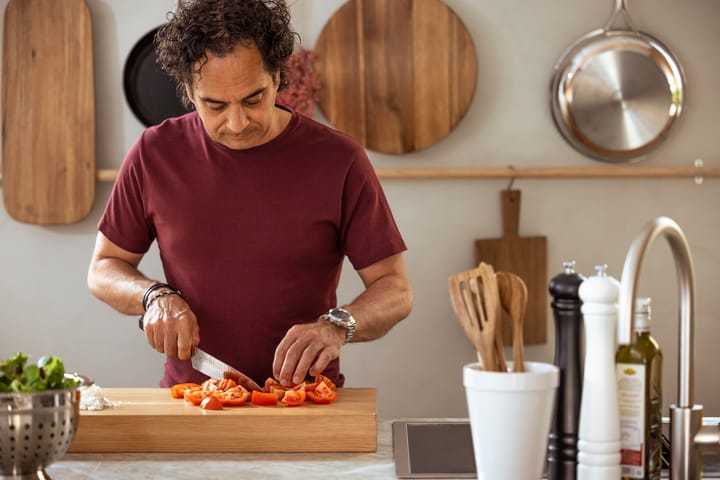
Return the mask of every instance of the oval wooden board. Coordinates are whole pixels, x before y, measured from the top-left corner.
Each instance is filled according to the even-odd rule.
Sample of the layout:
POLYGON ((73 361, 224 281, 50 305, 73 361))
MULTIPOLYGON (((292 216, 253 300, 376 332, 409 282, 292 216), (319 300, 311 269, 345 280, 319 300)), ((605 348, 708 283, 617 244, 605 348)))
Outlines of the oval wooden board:
POLYGON ((92 29, 90 13, 84 0, 10 0, 5 9, 2 66, 2 184, 4 205, 11 217, 21 222, 37 224, 63 224, 77 222, 89 214, 95 196, 95 121, 92 29))
POLYGON ((461 120, 471 104, 477 81, 477 57, 471 36, 457 15, 440 0, 350 0, 334 13, 322 30, 315 48, 315 66, 320 84, 318 105, 330 122, 339 130, 349 134, 369 149, 386 153, 398 154, 424 149, 446 137, 461 120))

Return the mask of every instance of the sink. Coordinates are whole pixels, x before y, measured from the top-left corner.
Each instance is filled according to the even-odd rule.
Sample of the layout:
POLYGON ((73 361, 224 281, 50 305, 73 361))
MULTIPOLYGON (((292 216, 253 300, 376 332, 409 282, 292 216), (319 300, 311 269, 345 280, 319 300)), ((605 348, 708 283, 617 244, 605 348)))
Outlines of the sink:
MULTIPOLYGON (((397 478, 476 478, 469 419, 445 419, 441 420, 419 419, 413 420, 394 421, 392 427, 393 453, 395 461, 397 478)), ((720 479, 720 453, 714 451, 703 454, 702 470, 704 479, 720 479)), ((668 462, 670 457, 669 451, 664 448, 662 478, 669 478, 668 462)), ((703 417, 703 425, 720 425, 720 417, 703 417)), ((663 427, 665 436, 669 435, 669 418, 664 416, 663 427)))

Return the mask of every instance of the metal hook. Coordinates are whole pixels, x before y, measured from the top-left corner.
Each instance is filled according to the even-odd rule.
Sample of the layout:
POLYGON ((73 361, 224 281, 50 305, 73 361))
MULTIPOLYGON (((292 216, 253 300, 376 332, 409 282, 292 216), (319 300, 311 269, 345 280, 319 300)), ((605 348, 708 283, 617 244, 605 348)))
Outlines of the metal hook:
POLYGON ((703 183, 704 179, 701 173, 699 172, 703 169, 704 164, 703 160, 698 158, 694 162, 695 174, 694 181, 696 185, 700 185, 703 183))
POLYGON ((516 178, 516 173, 515 169, 513 165, 508 165, 508 169, 511 171, 509 184, 508 185, 506 190, 511 191, 513 185, 516 178))

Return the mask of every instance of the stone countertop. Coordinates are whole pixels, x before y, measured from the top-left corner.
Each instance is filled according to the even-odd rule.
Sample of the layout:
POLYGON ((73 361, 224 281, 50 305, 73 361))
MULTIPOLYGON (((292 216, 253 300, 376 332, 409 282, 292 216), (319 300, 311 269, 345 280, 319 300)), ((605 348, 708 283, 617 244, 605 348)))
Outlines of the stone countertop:
MULTIPOLYGON (((377 451, 372 453, 150 453, 68 453, 59 461, 47 468, 48 476, 58 480, 139 480, 162 479, 191 480, 217 478, 261 478, 270 480, 307 478, 328 479, 341 478, 371 480, 396 479, 392 440, 392 420, 378 420, 377 451)), ((720 452, 706 452, 703 467, 705 478, 720 478, 720 452)), ((662 478, 668 478, 664 469, 662 478)))
POLYGON ((157 479, 196 480, 200 478, 261 478, 269 480, 289 478, 346 479, 359 479, 368 480, 396 478, 392 442, 392 420, 379 420, 378 425, 378 436, 377 451, 373 453, 157 453, 69 453, 46 469, 50 478, 66 480, 126 480, 157 479))

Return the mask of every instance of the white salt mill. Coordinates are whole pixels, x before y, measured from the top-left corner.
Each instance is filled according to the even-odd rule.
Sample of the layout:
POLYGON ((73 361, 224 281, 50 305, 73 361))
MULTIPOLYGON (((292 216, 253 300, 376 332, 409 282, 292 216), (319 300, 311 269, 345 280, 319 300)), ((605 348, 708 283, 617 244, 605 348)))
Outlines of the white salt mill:
POLYGON ((615 367, 616 331, 619 292, 620 284, 616 279, 607 275, 607 265, 595 266, 596 274, 584 280, 579 289, 579 296, 583 303, 581 309, 584 317, 585 335, 585 360, 578 435, 578 455, 577 480, 617 480, 621 478, 620 458, 621 440, 615 367))

